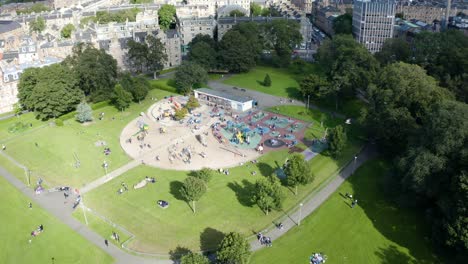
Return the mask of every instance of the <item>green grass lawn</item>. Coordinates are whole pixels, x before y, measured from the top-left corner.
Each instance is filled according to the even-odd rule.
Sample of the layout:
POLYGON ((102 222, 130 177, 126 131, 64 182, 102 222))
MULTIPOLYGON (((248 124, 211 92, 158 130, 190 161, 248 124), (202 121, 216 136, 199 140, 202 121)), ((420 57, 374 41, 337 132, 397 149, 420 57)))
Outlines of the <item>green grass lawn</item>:
POLYGON ((153 89, 158 89, 170 92, 175 94, 177 93, 175 81, 172 79, 159 79, 155 80, 148 80, 150 84, 153 89))
MULTIPOLYGON (((120 147, 119 138, 123 128, 142 111, 146 111, 149 106, 154 103, 151 98, 161 98, 171 93, 155 89, 151 91, 147 98, 140 104, 132 104, 125 112, 120 112, 111 105, 94 111, 95 120, 88 124, 81 124, 72 119, 65 121, 65 126, 49 126, 47 122, 40 122, 34 119, 31 113, 17 118, 0 121, 0 135, 4 135, 0 141, 7 146, 6 153, 30 169, 35 177, 42 177, 50 186, 69 185, 80 188, 84 184, 104 175, 104 171, 101 165, 106 160, 109 164, 110 170, 114 170, 131 160, 120 147), (17 133, 9 133, 8 129, 13 122, 33 123, 33 127, 17 133), (112 152, 108 157, 103 154, 103 147, 94 145, 99 141, 105 141, 112 152), (75 152, 81 164, 80 168, 75 168, 75 152), (105 113, 105 117, 102 121, 97 118, 100 112, 105 113)), ((25 176, 21 175, 20 179, 25 176)))
POLYGON ((1 220, 0 223, 0 247, 1 251, 0 258, 0 263, 52 263, 52 258, 55 258, 55 263, 85 264, 94 263, 112 263, 113 259, 104 252, 90 243, 58 220, 47 213, 34 202, 32 210, 28 208, 29 201, 25 196, 12 186, 2 177, 0 177, 0 200, 5 202, 0 203, 1 220), (45 231, 36 237, 31 237, 30 233, 42 224, 45 231))
POLYGON ((253 69, 247 73, 237 74, 225 80, 223 83, 231 85, 250 89, 266 93, 278 96, 294 98, 300 98, 300 93, 298 89, 299 85, 297 80, 298 78, 292 74, 286 69, 281 69, 269 67, 262 66, 258 66, 253 69), (263 86, 262 83, 266 74, 269 74, 272 82, 272 86, 268 87, 263 86))
POLYGON ((275 242, 272 248, 266 248, 254 253, 250 263, 308 263, 309 256, 315 252, 322 252, 328 256, 328 263, 383 263, 387 264, 400 263, 441 263, 433 253, 429 237, 430 229, 424 222, 424 215, 420 212, 408 209, 402 209, 387 201, 383 195, 380 184, 380 179, 387 171, 388 165, 383 160, 374 160, 367 163, 356 171, 356 174, 343 184, 318 210, 301 222, 301 226, 294 228, 275 242), (352 193, 358 200, 358 206, 350 209, 350 200, 343 197, 345 193, 352 193))
MULTIPOLYGON (((299 193, 296 197, 291 190, 284 186, 284 190, 287 196, 284 205, 284 211, 271 213, 267 216, 256 206, 251 203, 250 196, 255 181, 263 176, 272 174, 276 169, 283 164, 288 155, 288 150, 270 152, 260 158, 258 164, 254 165, 250 163, 231 169, 229 177, 217 173, 208 186, 208 191, 197 204, 197 213, 193 214, 190 207, 180 196, 178 191, 182 182, 187 176, 188 172, 165 170, 143 166, 139 166, 116 179, 94 190, 86 195, 86 205, 117 224, 124 227, 137 237, 128 245, 133 249, 146 252, 166 253, 178 246, 186 247, 196 250, 209 250, 214 248, 220 240, 223 233, 235 230, 250 235, 269 226, 276 219, 284 217, 286 212, 300 202, 309 194, 327 180, 357 153, 362 143, 358 141, 350 141, 343 154, 337 161, 325 154, 319 155, 310 161, 310 165, 315 176, 315 181, 311 184, 299 187, 299 193), (131 187, 146 176, 155 176, 158 183, 148 185, 143 189, 130 191, 121 195, 115 194, 123 180, 131 187), (159 199, 170 201, 170 208, 163 210, 154 204, 159 199), (257 171, 256 177, 251 175, 251 171, 257 171)), ((302 119, 309 121, 316 121, 316 115, 306 116, 302 119)), ((316 130, 317 136, 324 131, 324 127, 316 130)), ((331 123, 341 121, 338 119, 330 119, 331 123)), ((96 227, 96 229, 106 229, 106 227, 96 227)))

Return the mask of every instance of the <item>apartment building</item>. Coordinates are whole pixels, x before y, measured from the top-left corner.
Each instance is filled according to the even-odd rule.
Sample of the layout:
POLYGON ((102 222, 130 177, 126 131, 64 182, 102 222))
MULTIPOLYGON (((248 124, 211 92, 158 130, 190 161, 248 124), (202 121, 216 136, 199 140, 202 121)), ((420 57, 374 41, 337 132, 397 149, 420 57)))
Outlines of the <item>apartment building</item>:
POLYGON ((353 8, 353 31, 356 41, 366 46, 367 49, 372 53, 380 51, 385 40, 393 37, 393 33, 395 20, 395 0, 355 0, 353 8))

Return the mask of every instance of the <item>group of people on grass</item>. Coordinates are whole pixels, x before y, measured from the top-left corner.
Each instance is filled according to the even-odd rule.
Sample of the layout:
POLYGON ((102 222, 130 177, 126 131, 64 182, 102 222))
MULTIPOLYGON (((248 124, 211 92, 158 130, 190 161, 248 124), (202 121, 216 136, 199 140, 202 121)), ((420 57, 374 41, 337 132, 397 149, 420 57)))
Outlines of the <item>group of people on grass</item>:
POLYGON ((44 228, 42 224, 39 226, 38 227, 38 228, 32 231, 31 234, 32 237, 35 237, 44 231, 44 228))
POLYGON ((351 208, 355 208, 353 207, 356 206, 358 202, 358 200, 357 199, 353 199, 353 195, 348 193, 347 194, 346 192, 345 197, 351 199, 352 203, 351 201, 351 208))
POLYGON ((310 264, 320 264, 325 263, 327 258, 326 257, 323 253, 313 253, 310 257, 310 264))

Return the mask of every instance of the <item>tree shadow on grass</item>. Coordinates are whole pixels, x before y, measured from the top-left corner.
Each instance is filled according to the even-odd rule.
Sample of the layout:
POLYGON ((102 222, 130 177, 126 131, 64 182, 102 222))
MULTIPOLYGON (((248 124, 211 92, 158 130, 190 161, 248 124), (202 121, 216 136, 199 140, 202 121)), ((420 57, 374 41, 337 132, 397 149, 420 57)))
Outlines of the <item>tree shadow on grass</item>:
POLYGON ((375 252, 375 255, 380 258, 380 263, 385 264, 406 263, 414 263, 411 258, 407 255, 398 250, 397 246, 392 245, 386 248, 379 248, 379 250, 375 252))
POLYGON ((179 263, 180 258, 183 256, 192 252, 190 249, 184 247, 178 246, 175 249, 171 250, 170 249, 169 255, 171 260, 175 263, 179 263))
MULTIPOLYGON (((374 227, 378 231, 389 240, 399 245, 408 249, 410 255, 416 259, 421 263, 437 263, 437 257, 433 255, 433 250, 430 243, 424 237, 430 236, 430 226, 424 223, 424 213, 415 209, 402 208, 390 201, 386 199, 384 192, 379 184, 383 176, 386 172, 388 168, 382 160, 375 160, 366 163, 363 167, 358 168, 354 176, 348 179, 349 182, 352 186, 353 198, 359 201, 353 210, 360 207, 364 212, 369 220, 371 220, 374 227)), ((395 260, 384 262, 387 263, 409 263, 405 261, 398 261, 398 258, 402 258, 395 249, 390 248, 379 251, 388 256, 387 260, 394 258, 395 260)))
POLYGON ((270 176, 274 171, 274 169, 268 164, 263 162, 259 162, 257 165, 258 168, 261 175, 266 176, 270 176))
POLYGON ((302 98, 299 89, 296 87, 288 87, 285 89, 289 99, 290 98, 297 100, 302 100, 302 98))
POLYGON ((208 254, 216 251, 225 235, 224 233, 215 229, 209 227, 204 229, 204 230, 200 235, 200 250, 208 254))
POLYGON ((240 185, 238 182, 231 182, 227 185, 230 189, 234 191, 238 200, 240 204, 244 206, 251 207, 255 204, 253 202, 251 199, 252 194, 254 190, 254 184, 244 179, 240 185))
POLYGON ((180 200, 185 201, 185 200, 182 196, 180 192, 180 190, 183 185, 183 183, 179 181, 173 181, 171 182, 170 183, 170 193, 178 200, 180 200))
POLYGON ((264 84, 264 82, 259 80, 256 80, 256 82, 260 85, 265 87, 264 84))

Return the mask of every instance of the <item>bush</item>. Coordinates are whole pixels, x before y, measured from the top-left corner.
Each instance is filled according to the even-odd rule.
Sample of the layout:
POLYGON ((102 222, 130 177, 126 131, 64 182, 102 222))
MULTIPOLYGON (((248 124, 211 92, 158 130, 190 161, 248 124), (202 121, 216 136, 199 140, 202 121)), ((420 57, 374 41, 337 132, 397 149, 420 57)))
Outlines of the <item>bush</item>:
POLYGON ((264 77, 263 85, 267 87, 270 87, 271 85, 271 79, 269 75, 270 74, 266 74, 265 79, 264 77))
POLYGON ((62 119, 59 118, 58 117, 55 121, 56 126, 64 126, 64 123, 62 119))
POLYGON ((188 112, 187 108, 179 108, 181 109, 176 109, 175 112, 174 116, 175 120, 181 120, 185 118, 185 117, 188 113, 188 112))
POLYGON ((102 101, 97 103, 96 103, 91 106, 92 111, 93 110, 95 110, 108 106, 110 106, 110 101, 102 101))

